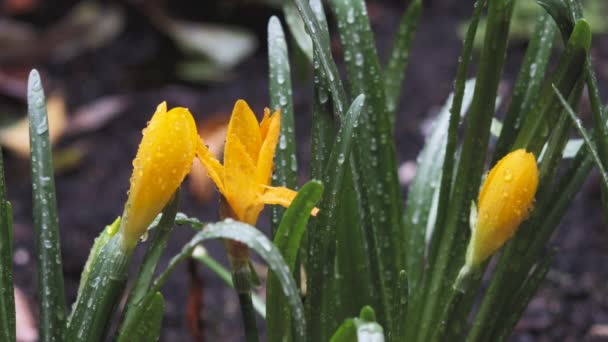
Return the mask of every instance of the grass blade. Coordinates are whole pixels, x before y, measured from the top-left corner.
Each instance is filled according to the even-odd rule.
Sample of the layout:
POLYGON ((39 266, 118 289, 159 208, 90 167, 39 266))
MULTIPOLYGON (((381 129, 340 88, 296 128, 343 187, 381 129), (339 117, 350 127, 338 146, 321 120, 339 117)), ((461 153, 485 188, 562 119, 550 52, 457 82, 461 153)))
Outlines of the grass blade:
MULTIPOLYGON (((301 271, 296 268, 296 261, 300 247, 301 240, 305 232, 306 226, 310 217, 310 213, 320 199, 323 192, 323 187, 321 183, 317 181, 311 181, 306 184, 299 190, 298 194, 284 215, 274 240, 275 245, 283 256, 288 267, 291 273, 301 271)), ((267 286, 267 329, 268 341, 283 341, 288 340, 291 335, 290 324, 289 306, 283 294, 280 290, 280 285, 276 276, 272 272, 269 276, 267 286)))
POLYGON ((61 252, 59 240, 59 229, 57 213, 55 189, 46 105, 44 93, 40 76, 36 70, 31 70, 28 82, 28 105, 30 133, 30 144, 33 196, 33 210, 38 270, 40 311, 39 337, 41 341, 63 341, 66 328, 66 309, 61 252))
MULTIPOLYGON (((297 165, 295 139, 295 130, 290 67, 285 36, 278 17, 272 16, 268 24, 268 46, 269 68, 270 100, 271 110, 280 110, 281 122, 279 142, 274 161, 275 168, 272 181, 273 186, 284 186, 292 189, 296 189, 297 165)), ((272 212, 271 216, 273 237, 277 229, 285 209, 278 206, 272 206, 272 212)))
POLYGON ((306 32, 306 29, 302 20, 295 5, 292 1, 285 1, 283 5, 283 12, 285 20, 288 28, 296 43, 311 64, 313 61, 313 44, 311 39, 306 32))
POLYGON ((4 175, 4 169, 2 151, 0 147, 0 339, 9 342, 14 342, 16 338, 15 304, 14 299, 13 274, 13 239, 12 210, 6 196, 6 185, 4 175))
POLYGON ((576 115, 568 103, 564 98, 557 88, 553 84, 553 89, 558 97, 563 107, 573 121, 576 128, 582 136, 588 150, 590 151, 592 158, 598 169, 605 188, 608 188, 608 174, 605 169, 597 149, 586 130, 582 125, 580 120, 576 115))
POLYGON ((335 322, 334 307, 323 306, 324 302, 332 299, 330 278, 334 278, 335 234, 336 218, 333 216, 339 204, 339 194, 343 184, 345 171, 348 170, 350 152, 354 142, 354 134, 355 128, 359 123, 360 114, 362 111, 365 97, 361 94, 353 102, 343 121, 325 168, 324 184, 327 184, 320 206, 320 211, 314 225, 308 232, 309 249, 308 254, 307 286, 308 290, 307 299, 307 319, 309 323, 310 339, 314 341, 327 341, 336 327, 330 326, 335 322))
POLYGON ((384 74, 384 80, 386 95, 386 105, 392 127, 394 126, 396 113, 402 86, 409 59, 411 47, 415 34, 418 28, 419 21, 422 10, 422 0, 415 0, 411 2, 402 18, 391 50, 389 54, 389 59, 384 74))
POLYGON ((426 341, 436 326, 442 323, 437 321, 437 313, 443 312, 457 272, 464 260, 464 253, 468 240, 468 215, 463 215, 478 192, 486 156, 490 132, 490 127, 494 111, 497 92, 504 61, 510 22, 514 1, 510 0, 489 1, 488 14, 488 23, 478 71, 474 96, 467 120, 467 126, 447 216, 438 247, 438 254, 435 260, 431 254, 431 272, 420 328, 419 341, 426 341))
MULTIPOLYGON (((132 310, 136 305, 146 294, 153 279, 153 276, 166 245, 170 234, 173 229, 175 218, 179 204, 179 196, 180 190, 178 189, 173 196, 173 198, 165 207, 161 215, 160 221, 156 227, 152 238, 148 246, 134 284, 130 292, 125 306, 123 322, 127 320, 129 316, 133 314, 132 310)), ((118 333, 118 340, 126 332, 121 328, 118 333)))
POLYGON ((516 137, 525 116, 530 110, 532 106, 536 101, 541 88, 547 66, 557 31, 556 25, 548 14, 543 13, 538 20, 534 33, 530 40, 513 92, 511 101, 503 122, 503 127, 495 148, 492 165, 494 164, 508 152, 516 137))
POLYGON ((394 142, 392 138, 393 129, 386 106, 386 96, 382 72, 380 68, 373 35, 370 26, 365 2, 361 0, 332 0, 331 4, 336 16, 341 40, 344 50, 344 55, 351 94, 365 94, 366 102, 357 131, 360 141, 365 143, 355 145, 351 169, 360 204, 362 221, 367 223, 364 228, 367 232, 370 249, 375 255, 372 260, 372 274, 382 305, 376 308, 380 321, 390 335, 392 325, 395 285, 399 271, 403 269, 404 249, 400 242, 404 227, 402 201, 400 187, 398 181, 394 142))
MULTIPOLYGON (((182 262, 189 258, 196 247, 204 241, 214 239, 230 239, 243 243, 260 255, 277 277, 291 309, 296 341, 306 341, 306 322, 304 316, 304 311, 299 292, 287 265, 277 248, 267 239, 265 235, 255 228, 247 224, 228 219, 221 222, 210 224, 203 230, 197 233, 183 248, 180 253, 173 257, 167 267, 155 281, 148 294, 140 305, 145 305, 150 299, 164 284, 174 269, 182 262)), ((131 321, 125 323, 133 328, 140 317, 133 317, 131 321)))

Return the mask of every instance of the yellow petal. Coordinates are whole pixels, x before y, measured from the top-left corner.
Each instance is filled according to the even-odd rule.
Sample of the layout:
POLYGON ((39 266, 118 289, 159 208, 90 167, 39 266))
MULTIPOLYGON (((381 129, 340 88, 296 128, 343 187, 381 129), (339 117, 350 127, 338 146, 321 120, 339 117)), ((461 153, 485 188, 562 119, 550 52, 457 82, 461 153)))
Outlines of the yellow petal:
POLYGON ((479 264, 493 254, 509 239, 513 236, 521 223, 529 216, 538 184, 538 169, 534 155, 520 149, 510 153, 500 160, 490 172, 479 194, 477 224, 473 234, 470 247, 467 253, 467 259, 474 264, 479 264))
MULTIPOLYGON (((261 138, 263 142, 266 138, 266 137, 270 123, 270 109, 265 107, 264 112, 264 116, 261 122, 260 123, 260 128, 261 138)), ((279 113, 278 109, 273 115, 279 113)))
MULTIPOLYGON (((265 191, 257 200, 265 204, 280 205, 286 208, 290 206, 297 193, 296 191, 283 187, 265 187, 265 191)), ((314 208, 311 212, 311 215, 316 216, 319 210, 318 208, 314 208)))
POLYGON ((230 139, 238 138, 253 161, 257 163, 260 148, 262 141, 259 125, 254 113, 244 100, 238 100, 235 105, 233 110, 231 119, 229 123, 227 134, 227 138, 230 139))
POLYGON ((280 119, 281 121, 280 113, 277 111, 267 120, 268 124, 266 138, 263 142, 260 151, 259 158, 257 163, 256 180, 258 184, 269 185, 273 169, 273 163, 276 147, 280 134, 280 119))
POLYGON ((134 169, 131 179, 131 186, 123 220, 121 226, 123 241, 128 248, 134 247, 142 234, 146 231, 147 227, 168 202, 189 171, 197 148, 198 136, 195 123, 189 111, 184 108, 175 108, 168 112, 166 110, 166 103, 162 102, 157 108, 156 112, 143 132, 143 137, 138 150, 137 155, 133 162, 134 169))
POLYGON ((247 152, 245 147, 237 137, 233 135, 227 136, 224 154, 224 186, 225 188, 224 195, 239 220, 248 223, 253 224, 257 221, 257 217, 262 209, 264 205, 257 205, 256 199, 261 191, 261 188, 255 180, 255 164, 247 152))
POLYGON ((224 169, 221 164, 209 150, 202 139, 203 138, 198 138, 197 157, 205 167, 209 176, 213 181, 216 185, 218 189, 221 193, 225 193, 224 178, 224 169))

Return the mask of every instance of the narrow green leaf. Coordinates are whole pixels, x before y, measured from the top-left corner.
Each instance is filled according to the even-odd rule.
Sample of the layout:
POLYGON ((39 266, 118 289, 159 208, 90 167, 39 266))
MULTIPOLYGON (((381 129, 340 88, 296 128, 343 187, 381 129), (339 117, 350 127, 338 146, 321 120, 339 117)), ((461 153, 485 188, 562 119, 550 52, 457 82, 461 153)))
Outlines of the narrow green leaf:
POLYGON ((31 70, 28 81, 28 104, 30 135, 30 148, 33 195, 33 208, 38 274, 40 319, 39 330, 40 341, 64 341, 66 325, 66 310, 61 252, 59 238, 59 232, 52 158, 45 98, 40 76, 36 70, 31 70))
MULTIPOLYGON (((417 159, 417 172, 410 186, 405 212, 406 231, 404 240, 407 246, 407 271, 409 284, 412 289, 417 287, 421 279, 424 266, 423 262, 424 258, 426 242, 426 236, 432 233, 436 218, 433 214, 432 209, 436 204, 445 156, 448 127, 450 119, 450 110, 453 106, 454 94, 451 94, 439 113, 434 123, 433 129, 417 159)), ((475 81, 470 79, 466 84, 462 101, 461 117, 466 113, 471 103, 475 81)))
POLYGON ((554 19, 558 26, 563 37, 569 37, 574 25, 572 21, 569 7, 565 0, 536 0, 554 19))
POLYGON ((120 342, 133 341, 158 341, 162 325, 162 320, 164 312, 164 298, 160 292, 156 292, 151 299, 146 307, 136 307, 141 311, 140 318, 135 327, 129 331, 125 332, 124 337, 120 337, 116 340, 120 342))
POLYGON ((179 212, 176 215, 175 220, 175 224, 180 225, 190 225, 193 229, 197 230, 201 230, 207 223, 201 221, 196 218, 188 217, 186 214, 179 212))
POLYGON ((332 282, 328 279, 328 275, 334 275, 335 241, 335 215, 339 199, 339 192, 343 185, 344 173, 348 169, 350 153, 354 140, 355 127, 359 124, 359 120, 364 104, 364 96, 360 95, 352 103, 343 121, 325 168, 324 184, 327 184, 320 207, 320 211, 314 225, 308 232, 309 251, 307 264, 309 268, 307 272, 307 319, 309 323, 311 340, 319 341, 328 340, 335 327, 330 327, 335 321, 333 308, 323 306, 324 301, 332 300, 331 291, 332 282))
MULTIPOLYGON (((464 41, 463 52, 458 66, 454 90, 454 97, 450 111, 450 115, 445 153, 437 206, 437 213, 428 253, 429 259, 429 264, 434 261, 439 249, 439 243, 445 224, 451 191, 454 169, 458 159, 456 147, 458 140, 458 131, 460 124, 460 115, 463 111, 463 102, 465 94, 466 85, 476 33, 480 19, 486 4, 486 0, 479 0, 474 4, 474 9, 464 41)), ((425 286, 410 286, 410 296, 408 306, 408 318, 405 330, 406 340, 411 341, 415 339, 419 329, 419 323, 422 313, 425 308, 425 286)), ((412 261, 412 267, 416 267, 412 261)))
POLYGON ((13 278, 13 237, 12 210, 6 196, 6 185, 4 175, 4 168, 3 161, 2 150, 0 147, 0 339, 9 342, 14 342, 16 338, 16 329, 13 278))
POLYGON ((302 20, 295 5, 292 1, 285 1, 283 5, 283 12, 285 20, 288 28, 296 43, 311 64, 313 61, 313 44, 311 39, 306 32, 306 29, 302 20))
POLYGON ((318 56, 318 60, 321 67, 328 80, 328 84, 334 107, 336 116, 340 117, 345 113, 346 101, 346 97, 342 83, 335 63, 332 57, 328 28, 319 19, 320 16, 324 16, 321 0, 294 0, 307 31, 313 42, 313 45, 318 56))
POLYGON ((502 324, 499 324, 491 338, 492 341, 506 341, 511 334, 515 326, 528 305, 528 304, 544 280, 552 262, 555 252, 553 252, 537 263, 532 269, 526 279, 518 290, 514 293, 513 298, 510 302, 510 307, 504 309, 504 314, 500 314, 502 324))
POLYGON ((467 126, 447 216, 439 239, 438 254, 435 260, 431 254, 431 274, 424 301, 425 305, 421 319, 420 330, 417 341, 425 341, 440 323, 438 313, 443 312, 448 302, 447 298, 450 294, 452 285, 458 271, 464 260, 464 253, 468 240, 468 209, 471 202, 477 195, 485 162, 489 139, 491 122, 495 108, 496 97, 504 61, 510 22, 514 1, 510 0, 489 1, 486 35, 479 63, 474 96, 467 120, 467 126))
POLYGON ((83 286, 75 304, 67 326, 66 341, 84 341, 89 342, 102 341, 107 333, 111 317, 114 312, 123 292, 127 277, 129 263, 132 256, 132 251, 127 251, 123 249, 119 234, 115 234, 102 248, 92 264, 87 280, 83 286))
MULTIPOLYGON (((292 274, 300 271, 296 268, 296 261, 300 247, 300 243, 305 231, 310 215, 311 211, 319 200, 323 192, 323 187, 321 183, 317 181, 310 181, 303 186, 300 190, 283 217, 280 225, 274 238, 274 243, 278 250, 282 254, 289 269, 292 274)), ((280 285, 276 276, 272 272, 268 278, 266 296, 267 294, 267 333, 269 341, 283 341, 288 340, 291 335, 290 324, 289 306, 283 294, 280 290, 280 285)))
MULTIPOLYGON (((139 303, 146 294, 153 279, 154 273, 164 250, 165 250, 170 233, 173 229, 175 218, 179 204, 179 196, 180 190, 178 189, 163 210, 161 218, 155 229, 152 239, 148 245, 134 284, 130 291, 124 310, 123 322, 126 321, 136 308, 136 304, 139 303)), ((125 325, 122 323, 118 333, 119 340, 124 333, 129 334, 121 328, 125 325)))
MULTIPOLYGON (((193 250, 192 254, 192 258, 199 261, 205 265, 214 273, 219 276, 221 280, 229 286, 234 288, 234 285, 232 281, 232 275, 230 271, 214 259, 208 254, 203 246, 199 245, 193 250)), ((266 305, 262 299, 255 293, 251 293, 252 300, 254 308, 259 315, 264 319, 266 319, 266 305)))
POLYGON ((508 152, 515 139, 518 132, 526 115, 538 98, 553 45, 557 31, 556 25, 548 14, 543 13, 539 18, 532 36, 529 43, 518 77, 513 90, 512 98, 503 122, 503 128, 499 136, 494 153, 492 165, 494 164, 508 152))
MULTIPOLYGON (((143 304, 150 300, 151 294, 156 293, 164 284, 176 266, 191 256, 194 249, 198 245, 204 241, 212 239, 229 239, 241 242, 246 245, 260 255, 267 263, 269 267, 277 277, 291 309, 291 314, 293 319, 292 323, 295 329, 295 341, 306 341, 306 322, 304 316, 304 312, 298 288, 295 283, 289 269, 279 251, 261 232, 254 227, 231 219, 227 219, 223 221, 207 225, 207 228, 197 233, 183 248, 180 253, 173 257, 167 267, 159 276, 155 281, 148 294, 142 301, 143 304)), ((131 322, 125 322, 130 329, 139 318, 134 316, 131 322)))
POLYGON ((589 26, 587 22, 583 20, 579 20, 576 25, 558 65, 550 81, 545 83, 538 100, 531 110, 526 116, 524 123, 512 148, 513 149, 523 148, 531 152, 538 156, 550 132, 550 125, 555 121, 560 110, 560 104, 550 85, 555 84, 561 93, 569 95, 576 83, 576 81, 582 74, 584 64, 591 42, 591 34, 589 26))
POLYGON ((384 341, 385 339, 383 328, 375 321, 375 314, 371 307, 364 307, 361 311, 359 318, 353 318, 345 320, 343 324, 338 328, 335 334, 331 337, 330 342, 373 342, 384 341))
MULTIPOLYGON (((278 17, 272 16, 268 24, 268 47, 269 69, 270 99, 271 110, 280 110, 281 119, 279 143, 274 160, 275 170, 273 174, 272 185, 277 186, 284 186, 292 189, 296 189, 297 166, 295 138, 295 130, 290 67, 285 36, 278 17)), ((285 209, 278 206, 273 206, 271 216, 273 237, 277 229, 285 209)))
POLYGON ((366 94, 366 105, 362 113, 357 133, 362 143, 355 145, 351 169, 356 191, 359 196, 361 221, 365 224, 364 228, 368 233, 368 243, 373 254, 372 261, 372 275, 382 304, 377 308, 379 319, 390 334, 392 328, 395 282, 399 272, 404 266, 404 248, 399 242, 404 228, 402 199, 397 174, 397 167, 390 115, 387 110, 383 74, 378 61, 373 34, 369 22, 366 5, 363 0, 332 0, 331 4, 337 20, 340 37, 344 50, 344 56, 351 94, 366 94))
POLYGON ((599 171, 602 180, 604 184, 604 187, 608 188, 608 174, 605 169, 600 158, 598 151, 594 143, 592 142, 590 137, 586 130, 582 125, 580 121, 568 103, 564 98, 557 88, 553 84, 553 89, 558 97, 562 105, 570 117, 573 121, 575 126, 583 138, 587 148, 590 152, 594 162, 599 171))
POLYGON ((409 5, 405 13, 402 17, 392 48, 389 54, 389 59, 384 74, 384 79, 386 95, 386 105, 391 123, 391 127, 394 127, 396 113, 402 86, 409 60, 411 47, 418 25, 422 9, 422 0, 414 0, 409 5))

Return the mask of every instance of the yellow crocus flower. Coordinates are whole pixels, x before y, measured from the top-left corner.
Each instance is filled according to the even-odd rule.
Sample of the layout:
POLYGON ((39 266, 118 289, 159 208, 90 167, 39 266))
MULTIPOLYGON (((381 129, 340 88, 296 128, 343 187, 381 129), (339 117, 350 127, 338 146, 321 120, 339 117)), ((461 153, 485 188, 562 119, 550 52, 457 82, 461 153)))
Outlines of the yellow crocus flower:
POLYGON ((479 193, 477 222, 472 224, 472 233, 466 256, 466 265, 472 269, 480 264, 493 254, 508 240, 514 235, 521 223, 527 218, 532 207, 539 180, 537 164, 534 155, 522 149, 519 149, 508 154, 499 161, 489 173, 479 193))
POLYGON ((190 170, 196 151, 199 140, 195 122, 190 112, 186 108, 177 107, 167 111, 167 104, 163 101, 157 108, 155 113, 143 132, 143 136, 136 157, 133 162, 133 173, 130 180, 131 185, 120 229, 123 245, 130 250, 136 245, 138 240, 153 220, 162 210, 190 170))
POLYGON ((222 165, 201 140, 198 147, 198 157, 206 168, 209 175, 228 204, 236 219, 249 224, 254 225, 265 204, 276 204, 288 207, 298 192, 284 187, 274 187, 270 186, 271 177, 273 169, 273 160, 277 143, 279 139, 281 118, 278 110, 271 116, 269 109, 265 110, 263 119, 260 123, 251 109, 245 101, 239 99, 234 107, 228 127, 224 151, 224 164, 222 165))

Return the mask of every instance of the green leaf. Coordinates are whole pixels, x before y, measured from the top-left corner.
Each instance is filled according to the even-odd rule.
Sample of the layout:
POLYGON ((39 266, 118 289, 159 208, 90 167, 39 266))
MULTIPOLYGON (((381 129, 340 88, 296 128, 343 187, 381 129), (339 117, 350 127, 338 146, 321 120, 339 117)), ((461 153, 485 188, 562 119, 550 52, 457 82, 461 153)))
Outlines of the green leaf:
MULTIPOLYGON (((123 322, 127 321, 129 316, 133 314, 132 310, 136 309, 136 304, 145 296, 153 279, 154 273, 157 267, 159 261, 166 247, 169 236, 173 229, 175 218, 179 204, 179 195, 180 191, 179 187, 163 210, 161 218, 154 232, 154 234, 148 246, 133 286, 130 291, 124 310, 123 322)), ((125 325, 121 325, 118 334, 118 340, 126 333, 122 328, 125 325)), ((128 338, 126 340, 134 340, 128 338)))
POLYGON ((132 255, 132 250, 123 250, 120 233, 115 235, 104 245, 92 264, 90 272, 73 308, 67 328, 66 341, 84 341, 89 342, 102 341, 107 332, 111 318, 122 296, 128 273, 128 269, 132 255))
MULTIPOLYGON (((279 141, 274 160, 275 170, 273 174, 272 185, 277 186, 282 186, 295 189, 297 185, 297 166, 295 136, 294 111, 293 106, 290 67, 285 36, 278 17, 272 16, 268 24, 268 48, 269 68, 270 102, 271 110, 280 110, 281 120, 279 141)), ((278 206, 273 206, 271 215, 272 225, 272 236, 273 236, 286 209, 278 206)))
MULTIPOLYGON (((301 271, 295 268, 301 240, 304 234, 310 215, 311 211, 319 200, 323 192, 323 187, 321 183, 317 181, 310 181, 302 187, 282 218, 281 223, 274 238, 274 244, 283 256, 291 274, 301 271)), ((267 332, 269 341, 283 341, 288 340, 291 335, 290 324, 289 306, 283 294, 280 290, 280 284, 274 273, 270 273, 268 278, 267 289, 267 332)))
POLYGON ((101 233, 95 240, 92 247, 89 252, 89 255, 86 262, 80 277, 79 288, 77 293, 77 297, 76 302, 79 300, 84 287, 87 283, 93 265, 98 257, 100 252, 103 248, 108 242, 115 234, 117 232, 120 225, 121 219, 119 216, 114 222, 106 226, 101 233))
POLYGON ((0 147, 0 339, 9 342, 14 342, 16 338, 16 329, 13 277, 13 236, 12 213, 11 207, 6 196, 6 185, 4 177, 4 166, 3 161, 2 150, 0 147))
POLYGON ((40 319, 39 331, 40 341, 63 341, 65 336, 66 318, 66 309, 59 232, 52 158, 45 98, 40 77, 36 70, 31 70, 28 81, 28 105, 30 133, 30 145, 33 197, 33 210, 39 285, 40 319))
POLYGON ((524 123, 512 148, 513 149, 523 148, 531 152, 538 156, 550 132, 550 125, 556 121, 560 106, 559 102, 550 85, 555 84, 561 93, 569 95, 575 85, 578 78, 581 77, 585 60, 588 53, 591 41, 591 34, 589 26, 587 22, 583 20, 579 20, 576 25, 558 65, 549 82, 545 83, 541 92, 539 99, 532 109, 526 116, 524 123))
POLYGON ((379 319, 390 333, 392 326, 395 284, 398 272, 403 269, 404 249, 400 242, 404 228, 401 193, 397 173, 397 167, 390 115, 387 110, 383 74, 378 61, 373 34, 370 27, 366 6, 363 0, 332 0, 331 4, 337 20, 351 93, 356 94, 363 93, 366 97, 366 105, 362 113, 359 126, 356 132, 361 143, 355 145, 351 169, 356 191, 359 196, 361 220, 368 235, 367 241, 374 256, 371 257, 374 285, 382 304, 377 307, 379 319))
MULTIPOLYGON (((474 9, 465 38, 462 55, 458 66, 454 90, 454 97, 450 111, 450 115, 445 153, 437 206, 437 213, 428 253, 430 259, 429 263, 435 259, 439 249, 439 243, 446 218, 450 198, 454 169, 458 159, 456 147, 458 140, 458 131, 460 124, 460 115, 463 111, 462 109, 470 63, 474 45, 475 37, 480 19, 486 4, 486 0, 478 0, 475 4, 474 9)), ((407 315, 408 319, 405 330, 406 340, 411 341, 415 339, 419 329, 419 323, 422 312, 425 308, 425 286, 415 286, 411 285, 409 290, 410 294, 407 315)), ((418 239, 409 231, 407 239, 418 239)), ((414 274, 414 282, 420 277, 414 274)), ((412 268, 416 267, 412 262, 412 268)))
MULTIPOLYGON (((295 341, 306 341, 306 324, 303 307, 298 288, 295 283, 289 269, 279 251, 264 235, 254 227, 231 219, 227 219, 221 222, 210 224, 203 230, 197 233, 183 248, 180 253, 173 257, 167 267, 155 281, 148 294, 142 301, 142 305, 149 301, 152 295, 160 290, 172 272, 180 263, 189 258, 196 247, 204 241, 212 239, 228 239, 240 242, 257 252, 277 277, 290 306, 295 330, 295 341)), ((129 326, 125 329, 129 330, 139 318, 134 316, 131 322, 124 322, 129 326)))
POLYGON ((330 90, 330 94, 332 98, 336 116, 340 117, 344 114, 347 103, 343 85, 339 75, 337 67, 332 57, 330 40, 327 25, 319 18, 324 16, 321 0, 293 0, 297 7, 306 29, 313 42, 313 46, 318 57, 318 60, 328 81, 327 85, 330 90))
POLYGON ((306 29, 302 20, 295 5, 292 1, 285 1, 283 5, 283 12, 285 20, 288 28, 291 34, 294 38, 296 43, 311 64, 313 61, 313 44, 311 39, 306 32, 306 29))
POLYGON ((543 14, 538 19, 535 30, 530 40, 513 92, 509 107, 503 121, 503 128, 497 141, 492 164, 494 164, 508 152, 518 133, 526 115, 531 109, 532 105, 537 101, 544 78, 547 65, 551 52, 557 31, 556 26, 548 14, 543 14))
POLYGON ((414 0, 409 5, 405 13, 402 17, 392 48, 389 54, 389 59, 384 74, 384 79, 386 95, 386 105, 392 127, 394 127, 401 89, 409 60, 411 47, 418 25, 422 9, 422 0, 414 0))
POLYGON ((124 339, 119 338, 118 341, 158 341, 162 325, 162 321, 164 312, 164 298, 160 292, 156 292, 146 307, 138 307, 138 309, 142 311, 141 318, 133 329, 127 332, 124 339))
POLYGON ((376 321, 375 314, 372 308, 368 306, 361 308, 360 317, 358 318, 353 318, 345 320, 343 324, 338 328, 336 332, 331 338, 330 342, 351 342, 355 341, 360 342, 372 342, 385 341, 384 332, 381 326, 376 321))
POLYGON ((536 0, 536 2, 542 6, 554 19, 558 26, 563 37, 569 37, 573 29, 574 25, 568 4, 563 0, 536 0))
MULTIPOLYGON (((193 250, 192 254, 192 258, 199 261, 205 265, 214 273, 219 276, 221 280, 229 286, 234 288, 231 272, 219 263, 208 254, 206 250, 203 246, 199 245, 193 250)), ((256 311, 262 318, 266 319, 266 305, 262 299, 255 293, 251 293, 252 300, 253 306, 256 311)))
POLYGON ((562 105, 570 117, 573 121, 576 128, 582 136, 587 148, 590 152, 593 159, 598 169, 605 188, 608 188, 608 174, 605 169, 601 160, 597 149, 586 130, 582 125, 580 121, 568 103, 564 98, 557 88, 553 84, 553 89, 558 97, 562 105))
MULTIPOLYGON (((404 242, 407 246, 407 271, 409 284, 412 289, 417 287, 422 277, 426 241, 426 236, 431 234, 435 224, 438 195, 445 155, 448 127, 450 119, 450 110, 453 105, 454 94, 451 94, 435 120, 432 133, 427 139, 424 146, 417 159, 417 172, 410 186, 405 212, 406 229, 404 242)), ((462 101, 461 117, 466 113, 471 103, 475 81, 470 79, 465 86, 462 101)))
POLYGON ((325 168, 323 183, 327 185, 324 191, 323 198, 319 207, 320 211, 314 225, 308 232, 308 240, 309 246, 307 265, 307 319, 309 323, 311 340, 327 340, 335 327, 328 327, 335 321, 334 308, 327 302, 333 299, 331 288, 332 281, 328 280, 328 275, 334 275, 335 242, 335 219, 334 215, 339 204, 339 194, 343 184, 345 171, 348 170, 348 162, 354 139, 355 128, 359 123, 360 114, 363 108, 364 96, 360 95, 353 102, 343 121, 325 168), (327 306, 323 306, 324 301, 327 306))
POLYGON ((509 307, 504 309, 505 314, 500 314, 501 322, 496 328, 491 339, 493 341, 506 341, 513 331, 515 326, 528 305, 533 296, 543 282, 553 260, 555 252, 552 253, 536 263, 525 280, 514 294, 509 307))
MULTIPOLYGON (((509 27, 514 1, 510 0, 489 1, 488 12, 488 24, 477 74, 475 92, 467 120, 467 125, 454 185, 450 199, 444 228, 433 234, 440 234, 437 257, 430 255, 430 276, 424 300, 424 307, 420 322, 420 328, 417 340, 425 342, 440 323, 438 313, 443 312, 452 290, 452 285, 458 271, 464 260, 464 253, 468 240, 468 209, 471 202, 477 195, 485 162, 489 140, 490 128, 495 107, 496 97, 505 56, 509 27)), ((443 210, 440 202, 439 211, 443 210)))

